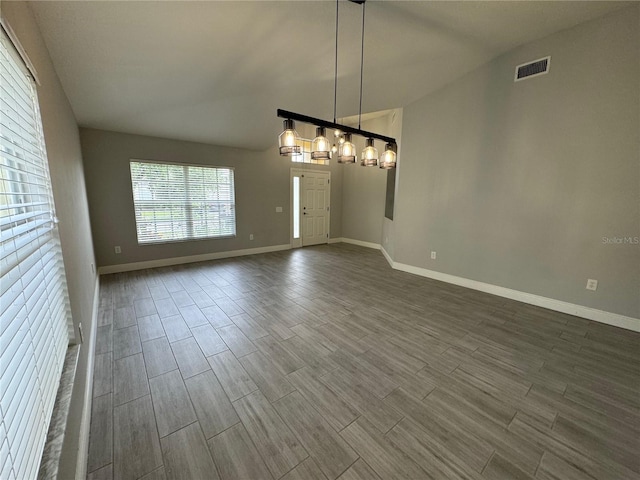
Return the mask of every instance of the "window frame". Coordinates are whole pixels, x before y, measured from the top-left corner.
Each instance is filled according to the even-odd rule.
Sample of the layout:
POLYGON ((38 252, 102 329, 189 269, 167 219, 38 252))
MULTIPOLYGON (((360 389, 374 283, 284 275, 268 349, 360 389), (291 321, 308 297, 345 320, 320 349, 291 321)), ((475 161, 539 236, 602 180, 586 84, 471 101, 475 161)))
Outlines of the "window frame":
MULTIPOLYGON (((236 186, 235 177, 235 167, 230 166, 203 164, 162 160, 141 159, 137 158, 129 158, 129 175, 131 190, 131 196, 133 207, 134 227, 135 225, 137 245, 142 247, 146 246, 201 241, 233 238, 237 236, 236 186), (233 201, 232 205, 233 211, 233 233, 213 236, 188 237, 162 240, 156 240, 141 242, 138 232, 138 224, 136 210, 135 190, 133 180, 131 167, 133 163, 144 163, 156 165, 165 165, 186 168, 191 167, 209 169, 224 169, 229 170, 232 174, 232 195, 233 201)), ((193 222, 193 218, 191 214, 185 215, 185 220, 193 222)), ((191 210, 188 204, 186 203, 182 205, 186 212, 191 210)))
POLYGON ((313 140, 311 139, 301 138, 300 142, 301 152, 302 153, 291 155, 291 163, 296 164, 315 165, 330 166, 330 160, 314 159, 311 158, 312 146, 313 140))

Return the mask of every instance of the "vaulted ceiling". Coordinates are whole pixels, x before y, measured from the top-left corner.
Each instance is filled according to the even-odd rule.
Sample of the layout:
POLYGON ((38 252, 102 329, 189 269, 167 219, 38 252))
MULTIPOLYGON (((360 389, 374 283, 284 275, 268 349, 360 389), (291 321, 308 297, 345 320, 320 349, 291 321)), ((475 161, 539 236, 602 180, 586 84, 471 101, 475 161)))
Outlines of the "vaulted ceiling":
MULTIPOLYGON (((206 2, 70 1, 43 1, 30 4, 80 126, 181 139, 253 149, 266 149, 274 144, 282 122, 274 115, 277 107, 331 120, 333 116, 335 1, 210 1, 206 2)), ((366 28, 363 113, 402 107, 517 46, 621 8, 630 2, 545 2, 369 1, 366 5, 366 28)), ((338 118, 357 114, 360 66, 361 5, 339 0, 338 118)))

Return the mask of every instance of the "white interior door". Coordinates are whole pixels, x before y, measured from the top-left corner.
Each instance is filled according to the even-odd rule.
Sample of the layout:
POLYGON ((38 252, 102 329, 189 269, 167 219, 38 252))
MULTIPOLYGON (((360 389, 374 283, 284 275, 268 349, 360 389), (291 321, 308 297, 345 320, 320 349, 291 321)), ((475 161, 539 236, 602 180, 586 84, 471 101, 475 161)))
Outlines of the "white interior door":
POLYGON ((291 168, 290 182, 291 204, 291 248, 297 248, 302 246, 328 243, 330 223, 330 172, 295 168, 291 168))
POLYGON ((300 191, 302 214, 301 226, 302 240, 302 245, 304 246, 328 243, 329 237, 330 203, 330 172, 323 172, 305 171, 300 176, 300 180, 301 186, 300 191))

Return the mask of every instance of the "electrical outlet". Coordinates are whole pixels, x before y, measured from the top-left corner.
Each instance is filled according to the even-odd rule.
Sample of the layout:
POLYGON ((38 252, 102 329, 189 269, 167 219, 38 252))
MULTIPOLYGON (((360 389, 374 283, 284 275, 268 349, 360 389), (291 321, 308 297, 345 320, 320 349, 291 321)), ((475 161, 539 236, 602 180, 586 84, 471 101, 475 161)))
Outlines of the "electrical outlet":
POLYGON ((254 234, 250 234, 249 236, 249 240, 254 240, 254 234))
POLYGON ((281 207, 276 207, 276 213, 281 213, 283 212, 283 208, 281 207))
POLYGON ((431 259, 434 260, 438 257, 437 256, 436 251, 431 251, 431 259))
POLYGON ((92 274, 95 274, 95 267, 94 263, 91 263, 90 265, 92 274))
POLYGON ((120 254, 121 252, 121 248, 120 246, 116 246, 115 245, 114 250, 116 254, 120 254))
POLYGON ((598 282, 597 280, 593 279, 588 279, 586 286, 586 289, 594 291, 597 290, 598 282))

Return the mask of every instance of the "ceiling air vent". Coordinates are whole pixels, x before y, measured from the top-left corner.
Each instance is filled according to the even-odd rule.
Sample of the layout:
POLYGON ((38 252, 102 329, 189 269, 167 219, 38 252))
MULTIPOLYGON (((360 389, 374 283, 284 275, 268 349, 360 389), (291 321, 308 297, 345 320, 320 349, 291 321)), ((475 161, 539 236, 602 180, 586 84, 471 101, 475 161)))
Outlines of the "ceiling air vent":
POLYGON ((551 57, 549 56, 537 60, 523 64, 517 66, 515 70, 515 76, 514 81, 516 82, 527 79, 537 76, 547 74, 549 70, 551 57))

